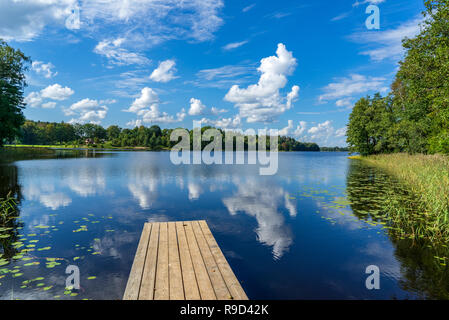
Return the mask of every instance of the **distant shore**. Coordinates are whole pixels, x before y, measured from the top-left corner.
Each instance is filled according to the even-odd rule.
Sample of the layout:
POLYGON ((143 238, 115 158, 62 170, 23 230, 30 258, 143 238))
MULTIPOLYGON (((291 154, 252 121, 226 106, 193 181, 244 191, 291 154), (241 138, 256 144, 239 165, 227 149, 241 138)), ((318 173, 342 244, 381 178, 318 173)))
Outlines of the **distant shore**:
MULTIPOLYGON (((56 149, 79 150, 95 150, 106 151, 110 150, 115 151, 170 151, 170 148, 164 147, 159 147, 155 149, 147 147, 115 147, 111 146, 103 147, 83 145, 10 145, 10 144, 3 147, 10 148, 25 148, 56 149)), ((344 148, 331 148, 325 147, 317 151, 301 151, 304 152, 348 152, 348 150, 344 148)), ((288 151, 282 150, 278 152, 296 152, 294 151, 288 151)))

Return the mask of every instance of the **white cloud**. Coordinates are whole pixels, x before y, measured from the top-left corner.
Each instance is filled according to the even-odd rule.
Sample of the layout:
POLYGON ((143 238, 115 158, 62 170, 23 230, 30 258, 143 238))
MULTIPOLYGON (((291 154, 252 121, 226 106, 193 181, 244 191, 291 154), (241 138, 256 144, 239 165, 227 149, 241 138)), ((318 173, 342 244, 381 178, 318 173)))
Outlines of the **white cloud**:
POLYGON ((252 78, 254 74, 254 67, 235 65, 229 65, 217 68, 200 70, 196 75, 197 80, 190 82, 199 87, 228 88, 236 83, 241 84, 248 81, 252 78))
POLYGON ((133 126, 139 126, 143 123, 172 123, 179 122, 183 121, 186 115, 184 108, 176 114, 176 118, 164 112, 159 112, 159 104, 160 102, 157 94, 152 88, 146 87, 141 90, 141 94, 132 104, 128 109, 123 111, 134 113, 141 118, 128 122, 128 125, 133 126))
POLYGON ((25 103, 30 106, 33 107, 54 108, 57 104, 53 102, 48 102, 44 103, 44 100, 47 99, 61 101, 66 100, 75 93, 71 88, 67 87, 63 87, 59 84, 55 84, 47 87, 43 89, 39 92, 30 92, 25 99, 25 103))
POLYGON ((58 84, 54 84, 54 85, 49 86, 42 90, 41 91, 41 97, 44 98, 61 101, 68 99, 70 96, 74 94, 74 92, 71 88, 67 87, 62 87, 62 86, 58 84))
POLYGON ((350 98, 344 98, 336 101, 336 106, 338 107, 342 107, 351 108, 353 106, 352 99, 350 98))
POLYGON ((100 100, 99 103, 102 104, 113 104, 117 103, 117 100, 113 99, 107 99, 103 100, 100 100))
POLYGON ((224 109, 220 109, 213 107, 211 108, 211 112, 213 115, 217 115, 219 114, 228 112, 228 110, 224 109))
POLYGON ((77 1, 75 0, 35 0, 19 1, 0 1, 0 37, 7 41, 13 40, 20 41, 29 41, 39 36, 47 25, 52 24, 63 26, 65 19, 69 16, 77 1))
POLYGON ((36 73, 41 74, 46 78, 48 79, 53 77, 57 75, 58 73, 51 70, 55 68, 55 66, 51 63, 45 63, 41 61, 33 61, 32 64, 32 68, 36 73))
POLYGON ((139 114, 143 117, 142 120, 145 123, 169 123, 182 122, 186 115, 184 108, 179 112, 176 114, 176 118, 170 115, 169 115, 165 112, 160 112, 158 108, 158 105, 151 105, 149 109, 145 110, 139 114))
POLYGON ((356 1, 353 5, 353 7, 358 7, 360 5, 367 4, 367 3, 376 5, 382 3, 386 1, 384 0, 368 0, 360 1, 356 0, 356 1))
POLYGON ((98 24, 106 26, 116 26, 126 34, 133 33, 138 37, 154 43, 159 43, 171 39, 190 39, 198 41, 205 41, 213 38, 213 34, 222 24, 222 20, 219 16, 221 9, 224 5, 222 0, 215 0, 201 1, 191 0, 187 1, 183 0, 160 1, 150 0, 127 1, 119 0, 112 0, 108 1, 100 0, 90 0, 82 3, 81 9, 84 23, 88 23, 89 25, 98 24))
MULTIPOLYGON (((123 72, 118 75, 112 75, 111 77, 107 77, 108 81, 107 82, 113 88, 110 93, 116 96, 130 98, 135 98, 134 92, 138 92, 143 88, 149 83, 148 76, 149 71, 143 67, 142 69, 134 70, 123 72)), ((101 77, 87 79, 95 86, 99 81, 102 85, 106 83, 105 79, 101 77)))
POLYGON ((309 129, 308 132, 309 134, 313 134, 313 135, 317 134, 321 134, 325 132, 328 133, 331 127, 331 121, 328 120, 324 122, 319 124, 316 126, 309 129))
POLYGON ((223 49, 227 51, 234 49, 235 49, 244 45, 249 42, 247 41, 240 41, 242 42, 237 42, 226 44, 228 45, 223 46, 223 49))
POLYGON ((352 96, 363 94, 374 91, 386 92, 388 88, 385 83, 387 79, 380 77, 373 77, 356 74, 352 74, 349 78, 337 78, 335 82, 329 84, 322 89, 326 92, 319 97, 319 102, 325 102, 331 100, 338 100, 336 104, 340 107, 349 106, 352 96))
POLYGON ((176 64, 174 60, 166 60, 161 62, 160 62, 158 67, 154 70, 150 76, 150 79, 156 82, 161 82, 165 83, 177 78, 174 74, 177 71, 175 67, 176 64))
POLYGON ((144 65, 150 63, 150 60, 144 56, 138 53, 130 52, 122 47, 123 43, 127 42, 125 38, 118 38, 113 40, 104 40, 98 43, 95 48, 94 52, 107 58, 110 64, 122 66, 123 65, 133 65, 131 64, 144 65))
POLYGON ((314 142, 321 146, 342 146, 346 145, 345 139, 346 133, 346 127, 335 129, 333 125, 331 120, 327 120, 321 123, 316 124, 309 128, 309 124, 304 121, 299 121, 295 129, 294 120, 288 120, 288 125, 279 131, 279 136, 289 136, 304 142, 314 142))
POLYGON ((287 76, 292 74, 296 67, 297 63, 291 52, 287 51, 286 47, 282 44, 278 44, 276 55, 262 59, 258 70, 261 74, 258 83, 249 86, 245 89, 241 89, 238 85, 233 85, 225 97, 225 100, 232 102, 239 108, 239 113, 242 118, 246 118, 248 123, 255 122, 271 122, 279 115, 291 108, 293 102, 298 98, 299 86, 294 85, 286 98, 282 98, 279 91, 287 85, 287 76))
POLYGON ((215 81, 222 79, 228 79, 241 76, 252 72, 252 68, 248 67, 242 66, 227 65, 222 67, 211 69, 206 69, 199 71, 197 75, 198 77, 206 80, 215 81))
POLYGON ((26 104, 32 107, 38 107, 42 104, 43 100, 39 92, 30 92, 32 93, 28 94, 24 101, 26 104))
POLYGON ((152 88, 144 87, 146 88, 142 89, 140 97, 135 100, 127 111, 137 113, 151 105, 159 103, 159 99, 157 94, 152 88))
POLYGON ((352 12, 345 12, 341 14, 332 18, 331 20, 332 22, 339 21, 348 17, 351 13, 352 12))
POLYGON ((190 101, 190 108, 188 112, 188 114, 194 116, 203 114, 204 110, 205 112, 206 107, 199 99, 191 98, 190 101))
POLYGON ((332 121, 328 120, 314 126, 307 130, 307 134, 303 135, 301 138, 305 141, 314 142, 321 146, 341 146, 346 145, 345 138, 346 131, 346 127, 335 129, 332 124, 332 121))
POLYGON ((347 127, 342 127, 344 128, 337 129, 335 132, 335 136, 338 137, 344 137, 346 135, 347 131, 347 127))
POLYGON ((102 120, 106 117, 107 113, 107 108, 103 109, 105 110, 91 111, 89 111, 81 114, 81 116, 78 121, 79 122, 99 123, 102 120))
POLYGON ((97 100, 92 100, 87 98, 74 103, 70 108, 70 110, 74 111, 89 110, 94 110, 99 104, 97 100))
POLYGON ((371 31, 356 33, 350 36, 350 39, 358 43, 367 44, 373 48, 360 52, 360 54, 369 56, 372 61, 381 61, 387 59, 398 60, 402 58, 404 51, 402 45, 402 41, 405 37, 412 38, 420 32, 420 28, 419 24, 423 21, 423 17, 417 17, 400 25, 396 28, 383 31, 371 31))
POLYGON ((254 8, 256 6, 255 2, 254 4, 252 4, 243 8, 242 11, 243 12, 247 12, 254 8))
POLYGON ((125 1, 121 0, 91 0, 87 1, 69 0, 28 0, 26 1, 0 1, 0 37, 9 40, 28 41, 36 38, 41 35, 46 27, 78 29, 82 30, 90 36, 94 35, 115 34, 130 35, 148 45, 155 44, 172 39, 183 39, 199 41, 212 40, 214 32, 223 24, 222 18, 219 16, 224 5, 222 0, 210 0, 206 1, 192 0, 172 0, 168 1, 146 0, 125 1), (80 10, 80 21, 66 22, 72 14, 72 10, 80 10))
POLYGON ((99 124, 106 116, 108 111, 108 107, 99 103, 99 101, 86 98, 75 103, 71 105, 69 109, 64 110, 66 115, 78 115, 79 118, 70 120, 70 123, 94 123, 99 124))
POLYGON ((54 109, 56 107, 56 103, 54 102, 45 102, 47 103, 43 103, 41 106, 42 108, 47 109, 54 109))
POLYGON ((307 123, 304 121, 299 121, 298 125, 297 126, 295 130, 294 125, 294 121, 292 120, 288 120, 288 125, 279 131, 279 135, 282 136, 287 136, 300 137, 305 131, 307 127, 307 123))
POLYGON ((224 118, 220 118, 222 119, 215 120, 204 118, 201 119, 201 123, 211 125, 218 128, 227 129, 233 129, 241 127, 241 119, 239 115, 235 115, 234 117, 224 118))
POLYGON ((294 132, 294 136, 299 137, 304 133, 307 128, 307 123, 304 121, 300 121, 295 131, 294 132))
POLYGON ((217 116, 219 114, 228 112, 228 110, 224 109, 219 109, 215 107, 210 108, 210 110, 202 103, 200 99, 192 98, 190 100, 190 107, 188 113, 189 115, 194 116, 209 114, 217 116))
POLYGON ((282 129, 278 132, 280 136, 287 136, 290 132, 290 130, 292 130, 294 126, 293 124, 293 120, 288 120, 288 126, 282 129))

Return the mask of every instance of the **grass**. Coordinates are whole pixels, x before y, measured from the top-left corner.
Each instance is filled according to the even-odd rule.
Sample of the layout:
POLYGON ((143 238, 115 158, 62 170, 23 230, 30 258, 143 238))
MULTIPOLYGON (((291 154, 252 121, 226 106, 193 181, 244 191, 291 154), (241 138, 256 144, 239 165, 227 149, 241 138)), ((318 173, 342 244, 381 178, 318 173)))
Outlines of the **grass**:
POLYGON ((12 218, 16 213, 16 201, 12 196, 11 198, 11 194, 7 194, 6 198, 0 198, 0 226, 7 224, 12 218))
POLYGON ((105 144, 89 145, 18 145, 20 144, 14 145, 5 145, 5 147, 12 148, 26 148, 49 149, 86 149, 109 150, 121 150, 134 151, 132 150, 141 151, 156 151, 171 150, 167 147, 160 146, 156 148, 142 147, 129 147, 131 146, 123 147, 116 147, 106 143, 105 144))
POLYGON ((19 145, 5 145, 5 147, 9 147, 24 148, 74 148, 77 146, 71 145, 21 145, 17 144, 19 145))
POLYGON ((399 225, 402 225, 414 238, 425 238, 435 241, 449 241, 449 157, 441 155, 419 155, 397 154, 392 154, 388 155, 379 155, 359 158, 365 162, 383 169, 394 176, 405 185, 414 197, 413 204, 410 204, 408 209, 413 210, 403 210, 402 206, 395 206, 395 199, 391 199, 390 208, 390 213, 399 225))

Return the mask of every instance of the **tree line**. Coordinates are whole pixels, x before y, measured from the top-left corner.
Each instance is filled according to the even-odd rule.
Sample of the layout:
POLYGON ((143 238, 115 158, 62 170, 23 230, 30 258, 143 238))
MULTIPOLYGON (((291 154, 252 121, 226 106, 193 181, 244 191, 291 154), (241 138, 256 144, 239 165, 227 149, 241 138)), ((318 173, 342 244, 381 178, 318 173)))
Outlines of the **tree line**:
MULTIPOLYGON (((177 144, 177 141, 170 141, 171 132, 175 129, 161 129, 157 124, 150 127, 140 126, 133 129, 121 128, 116 125, 110 126, 106 129, 100 125, 94 124, 80 124, 41 122, 26 120, 14 141, 15 144, 30 145, 60 145, 83 146, 88 145, 94 147, 142 147, 157 150, 168 149, 177 144)), ((279 145, 279 151, 320 151, 320 147, 315 143, 308 143, 300 142, 290 137, 281 136, 278 141, 279 145)), ((221 133, 223 138, 223 150, 225 146, 225 131, 218 129, 221 133)), ((245 151, 248 145, 248 136, 244 136, 245 151)), ((201 128, 202 133, 213 127, 207 126, 201 128)), ((204 147, 210 142, 202 141, 202 147, 204 147)), ((193 137, 193 130, 189 130, 190 137, 193 137)), ((269 150, 269 141, 267 138, 267 150, 269 150)), ((194 140, 191 138, 191 146, 194 140)), ((258 141, 258 135, 255 140, 258 141)))
POLYGON ((434 1, 427 0, 425 4, 424 21, 421 26, 421 32, 414 38, 402 40, 405 54, 388 95, 383 98, 379 92, 372 97, 368 96, 360 99, 355 105, 350 115, 347 131, 347 142, 352 152, 357 152, 364 155, 401 152, 431 154, 438 153, 449 154, 449 4, 447 0, 434 1))

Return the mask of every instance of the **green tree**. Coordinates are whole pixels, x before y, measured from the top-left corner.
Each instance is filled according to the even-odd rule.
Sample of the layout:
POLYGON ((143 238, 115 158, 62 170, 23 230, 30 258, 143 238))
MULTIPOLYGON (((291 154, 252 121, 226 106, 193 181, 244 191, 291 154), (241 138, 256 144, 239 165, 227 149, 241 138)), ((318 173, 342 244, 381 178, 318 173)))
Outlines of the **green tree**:
POLYGON ((0 148, 3 144, 4 140, 13 140, 16 136, 20 135, 20 126, 24 123, 25 119, 22 111, 25 106, 23 95, 24 89, 26 85, 25 72, 28 68, 28 63, 30 62, 30 58, 26 56, 20 51, 8 46, 6 42, 0 40, 0 148))
POLYGON ((425 18, 421 27, 421 31, 414 39, 403 39, 403 45, 406 51, 405 56, 396 75, 391 94, 384 99, 377 95, 373 99, 363 98, 356 103, 350 116, 347 135, 347 141, 352 152, 359 152, 363 155, 387 152, 434 153, 449 153, 449 1, 445 0, 425 0, 426 11, 422 13, 425 18))
POLYGON ((112 140, 120 138, 119 137, 121 132, 121 128, 120 127, 116 125, 111 125, 113 126, 108 127, 106 131, 107 131, 107 136, 108 140, 112 140))
POLYGON ((374 149, 373 141, 371 139, 367 127, 371 120, 367 112, 370 103, 369 97, 360 99, 354 106, 352 111, 349 117, 349 122, 347 128, 347 141, 349 148, 351 152, 358 152, 363 155, 368 155, 373 153, 374 149))
POLYGON ((380 94, 376 93, 373 98, 368 97, 360 99, 355 105, 349 119, 347 134, 347 141, 351 152, 358 152, 363 155, 383 153, 397 151, 396 143, 393 137, 393 131, 395 127, 396 119, 394 113, 391 96, 382 98, 380 94))
POLYGON ((401 63, 394 83, 392 87, 394 92, 396 108, 399 116, 405 124, 401 126, 401 133, 408 142, 409 152, 440 152, 449 153, 449 2, 445 0, 429 0, 425 1, 426 11, 423 13, 425 20, 421 27, 421 33, 413 39, 405 39, 402 44, 406 50, 405 58, 401 63))

